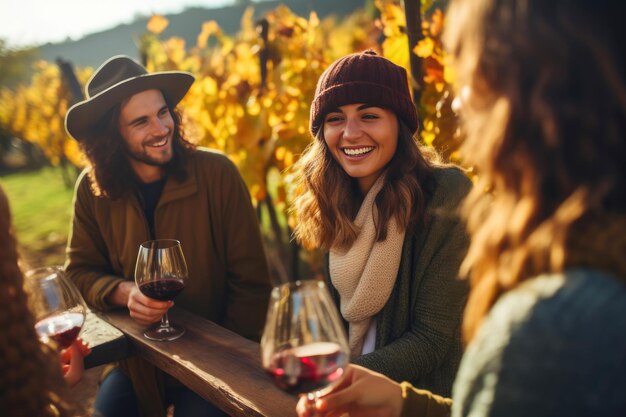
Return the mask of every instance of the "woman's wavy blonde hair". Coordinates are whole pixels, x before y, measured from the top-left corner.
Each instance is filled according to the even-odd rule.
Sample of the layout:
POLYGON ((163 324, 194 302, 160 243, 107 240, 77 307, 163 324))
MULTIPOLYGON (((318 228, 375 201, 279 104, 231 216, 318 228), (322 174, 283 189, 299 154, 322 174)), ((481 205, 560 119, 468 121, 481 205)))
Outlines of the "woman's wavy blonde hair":
POLYGON ((34 327, 34 319, 27 307, 27 301, 23 286, 23 279, 19 267, 15 240, 12 232, 9 205, 5 194, 0 187, 0 301, 0 325, 3 335, 0 342, 0 409, 4 415, 31 417, 33 416, 52 417, 75 415, 76 408, 66 400, 68 394, 65 389, 66 385, 61 376, 58 353, 39 343, 34 327))
POLYGON ((467 136, 462 152, 467 161, 478 168, 478 182, 469 196, 464 207, 471 236, 471 246, 462 267, 462 274, 470 274, 472 288, 465 313, 464 330, 466 339, 471 339, 482 320, 499 296, 524 280, 542 273, 562 271, 568 264, 568 240, 576 224, 604 213, 622 213, 626 212, 625 159, 626 89, 624 75, 622 6, 620 2, 604 0, 458 0, 451 5, 446 22, 445 42, 454 60, 467 136), (485 190, 490 191, 487 202, 485 190))
MULTIPOLYGON (((334 159, 324 140, 322 127, 294 166, 293 170, 296 180, 294 203, 291 210, 297 220, 294 235, 298 242, 306 248, 319 248, 327 250, 332 246, 341 247, 350 247, 357 237, 358 230, 353 221, 364 197, 360 191, 356 180, 350 177, 334 159)), ((386 169, 385 183, 374 201, 379 213, 380 224, 376 225, 378 242, 386 238, 388 221, 394 219, 403 229, 422 220, 426 204, 433 186, 432 167, 440 163, 438 154, 432 149, 421 145, 406 125, 398 118, 399 128, 397 149, 386 169)))

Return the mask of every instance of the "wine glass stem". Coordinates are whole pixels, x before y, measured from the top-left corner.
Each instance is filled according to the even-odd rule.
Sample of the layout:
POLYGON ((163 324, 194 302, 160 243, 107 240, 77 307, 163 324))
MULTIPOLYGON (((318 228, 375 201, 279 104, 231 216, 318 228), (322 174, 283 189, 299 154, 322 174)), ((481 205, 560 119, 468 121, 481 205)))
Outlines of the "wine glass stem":
POLYGON ((162 316, 161 321, 160 327, 163 328, 169 328, 170 326, 167 312, 164 312, 166 313, 162 316))

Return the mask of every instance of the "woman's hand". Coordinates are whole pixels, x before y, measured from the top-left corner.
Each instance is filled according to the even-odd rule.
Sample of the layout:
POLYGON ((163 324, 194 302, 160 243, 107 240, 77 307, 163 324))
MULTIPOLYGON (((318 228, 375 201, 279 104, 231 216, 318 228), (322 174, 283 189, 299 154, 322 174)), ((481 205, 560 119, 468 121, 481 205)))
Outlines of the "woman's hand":
POLYGON ((92 352, 86 343, 79 338, 77 338, 68 348, 61 351, 60 357, 63 375, 66 382, 69 386, 72 386, 79 382, 84 372, 84 365, 83 358, 92 352))
POLYGON ((304 396, 300 398, 296 410, 299 417, 339 417, 346 413, 351 417, 397 417, 401 414, 403 402, 401 389, 400 385, 385 376, 356 365, 351 364, 346 369, 342 378, 329 394, 322 396, 314 404, 304 396))

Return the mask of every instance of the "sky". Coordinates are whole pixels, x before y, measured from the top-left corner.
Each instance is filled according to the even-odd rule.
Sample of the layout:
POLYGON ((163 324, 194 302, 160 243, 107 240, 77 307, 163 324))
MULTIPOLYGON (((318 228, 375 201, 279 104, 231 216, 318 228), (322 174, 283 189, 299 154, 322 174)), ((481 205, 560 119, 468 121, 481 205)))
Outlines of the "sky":
POLYGON ((188 7, 195 6, 210 8, 233 4, 235 0, 74 0, 0 0, 0 39, 4 39, 8 48, 15 48, 38 45, 50 42, 60 42, 69 38, 76 40, 88 34, 105 30, 118 25, 132 22, 138 14, 142 15, 178 13, 188 7))

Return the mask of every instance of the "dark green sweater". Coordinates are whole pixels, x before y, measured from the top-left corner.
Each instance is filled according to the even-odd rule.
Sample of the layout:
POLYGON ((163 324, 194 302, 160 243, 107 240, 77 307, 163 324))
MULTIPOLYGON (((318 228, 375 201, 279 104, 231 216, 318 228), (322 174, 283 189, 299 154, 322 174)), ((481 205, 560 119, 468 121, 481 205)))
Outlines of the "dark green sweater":
MULTIPOLYGON (((471 187, 471 181, 457 168, 436 168, 435 173, 435 185, 427 205, 424 224, 409 228, 406 233, 398 275, 392 292, 386 304, 377 316, 376 341, 375 351, 352 359, 353 362, 384 374, 397 381, 409 381, 416 387, 423 388, 444 396, 450 396, 451 388, 462 353, 460 325, 467 294, 467 283, 458 278, 460 264, 466 253, 468 242, 467 234, 458 214, 459 205, 471 187)), ((326 281, 339 308, 339 299, 328 274, 328 257, 326 257, 326 281)))

